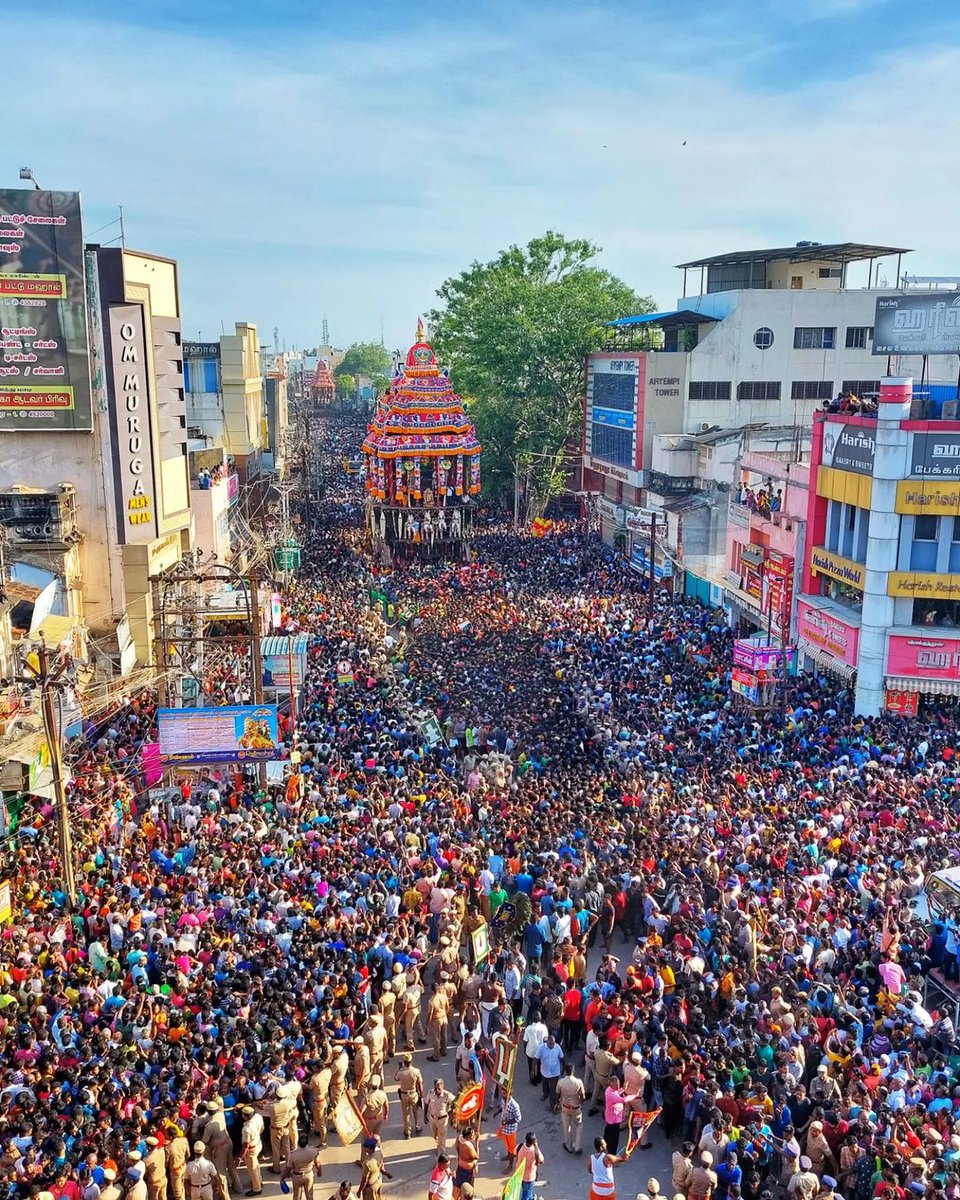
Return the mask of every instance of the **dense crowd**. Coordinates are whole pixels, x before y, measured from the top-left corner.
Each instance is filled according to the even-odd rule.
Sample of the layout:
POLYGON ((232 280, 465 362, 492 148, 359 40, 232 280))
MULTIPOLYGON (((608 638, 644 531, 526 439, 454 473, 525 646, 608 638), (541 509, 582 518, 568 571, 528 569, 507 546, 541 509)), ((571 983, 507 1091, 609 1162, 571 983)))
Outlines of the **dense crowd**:
MULTIPOLYGON (((799 1200, 960 1198, 960 1079, 951 1021, 923 1006, 924 979, 935 964, 957 978, 957 932, 952 916, 932 925, 913 910, 928 872, 957 861, 960 788, 953 717, 860 719, 837 683, 802 676, 788 685, 783 710, 759 716, 730 700, 731 635, 718 612, 663 593, 650 622, 642 585, 603 547, 566 528, 535 540, 490 523, 468 562, 375 567, 365 551, 360 493, 337 465, 357 439, 348 419, 329 416, 323 432, 329 475, 326 498, 304 515, 305 567, 284 599, 284 632, 309 634, 309 666, 283 784, 261 785, 254 769, 206 772, 136 817, 137 749, 153 728, 153 700, 139 696, 87 731, 72 800, 82 896, 75 912, 65 911, 49 809, 31 810, 5 851, 17 909, 0 942, 0 1177, 10 1196, 46 1200, 207 1200, 262 1191, 261 1156, 307 1200, 320 1173, 334 1109, 349 1094, 364 1119, 358 1186, 364 1200, 379 1196, 393 1139, 428 1129, 438 1152, 429 1191, 442 1199, 473 1195, 478 1128, 452 1129, 453 1094, 425 1082, 411 1055, 426 1042, 432 1060, 454 1054, 458 1084, 489 1070, 498 1037, 519 1040, 521 1065, 561 1124, 565 1151, 582 1153, 593 1197, 611 1197, 635 1112, 661 1110, 637 1151, 666 1136, 674 1148, 671 1180, 649 1186, 696 1200, 759 1200, 782 1189, 799 1200), (477 965, 473 934, 487 924, 492 953, 477 965), (431 747, 424 714, 435 713, 444 739, 431 747)), ((509 1164, 520 1164, 528 1198, 543 1156, 515 1097, 488 1082, 487 1095, 509 1164)))

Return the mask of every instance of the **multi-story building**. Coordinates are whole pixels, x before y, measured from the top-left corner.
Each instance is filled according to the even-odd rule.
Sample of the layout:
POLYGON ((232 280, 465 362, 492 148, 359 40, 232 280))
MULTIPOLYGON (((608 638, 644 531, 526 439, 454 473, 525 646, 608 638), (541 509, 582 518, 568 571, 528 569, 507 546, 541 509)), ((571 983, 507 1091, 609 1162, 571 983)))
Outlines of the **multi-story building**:
POLYGON ((246 486, 260 475, 262 452, 266 445, 264 389, 256 325, 238 322, 233 335, 222 335, 218 341, 209 343, 187 343, 184 379, 189 424, 193 437, 203 437, 210 445, 223 448, 229 456, 240 478, 241 486, 246 486))
POLYGON ((874 320, 878 298, 910 295, 902 289, 887 287, 884 272, 899 282, 903 249, 850 243, 830 244, 800 243, 793 247, 719 255, 683 264, 684 292, 673 311, 622 318, 611 323, 612 348, 587 359, 582 486, 621 508, 674 506, 694 494, 723 510, 717 519, 701 517, 701 523, 718 536, 704 557, 722 556, 726 502, 723 487, 731 485, 735 444, 748 434, 757 439, 766 431, 779 458, 780 443, 794 441, 793 459, 803 458, 814 412, 840 393, 875 396, 883 374, 912 372, 923 381, 922 393, 928 411, 941 414, 957 407, 956 355, 875 355, 874 320), (865 286, 853 287, 853 271, 861 271, 865 286), (699 279, 699 289, 688 295, 687 283, 699 279))
MULTIPOLYGON (((67 642, 77 659, 88 655, 87 631, 98 648, 126 668, 151 661, 153 628, 149 576, 175 561, 190 546, 192 529, 186 459, 186 425, 182 386, 177 269, 171 260, 125 249, 83 246, 78 195, 74 193, 0 192, 0 210, 21 232, 0 253, 0 280, 13 278, 17 286, 6 294, 24 296, 23 286, 35 288, 30 310, 7 298, 4 311, 4 361, 30 362, 31 371, 7 370, 0 408, 0 524, 6 528, 10 580, 42 606, 44 631, 52 642, 67 642), (40 212, 42 223, 24 225, 19 218, 40 212)), ((26 632, 36 623, 37 612, 22 616, 26 632)))
POLYGON ((798 647, 821 666, 856 679, 856 707, 863 714, 877 714, 883 709, 912 713, 923 696, 960 696, 960 421, 922 417, 923 403, 916 403, 911 379, 890 379, 882 381, 877 415, 820 414, 814 421, 807 522, 808 533, 796 627, 798 647))

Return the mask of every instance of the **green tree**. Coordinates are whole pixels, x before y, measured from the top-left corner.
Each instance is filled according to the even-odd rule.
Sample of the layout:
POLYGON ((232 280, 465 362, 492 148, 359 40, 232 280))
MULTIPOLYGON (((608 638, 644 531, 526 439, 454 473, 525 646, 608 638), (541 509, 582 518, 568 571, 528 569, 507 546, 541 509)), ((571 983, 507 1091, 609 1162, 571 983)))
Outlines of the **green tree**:
POLYGON ((375 392, 378 396, 383 394, 390 385, 390 377, 385 373, 376 373, 371 378, 371 384, 375 392))
POLYGON ((357 381, 355 376, 349 373, 340 371, 335 378, 335 383, 337 391, 343 396, 353 397, 356 393, 357 387, 357 381))
POLYGON ((351 345, 346 351, 338 371, 354 375, 374 376, 388 374, 392 363, 391 355, 378 343, 367 343, 359 342, 351 345))
POLYGON ((607 271, 592 264, 600 249, 587 239, 570 240, 551 230, 524 247, 512 246, 487 263, 476 262, 459 276, 446 280, 437 293, 442 306, 430 313, 431 338, 442 362, 450 367, 455 387, 464 397, 484 448, 484 491, 510 504, 517 485, 524 495, 524 520, 541 513, 549 498, 563 490, 568 443, 580 440, 585 355, 606 345, 605 323, 619 316, 654 311, 654 304, 607 271))

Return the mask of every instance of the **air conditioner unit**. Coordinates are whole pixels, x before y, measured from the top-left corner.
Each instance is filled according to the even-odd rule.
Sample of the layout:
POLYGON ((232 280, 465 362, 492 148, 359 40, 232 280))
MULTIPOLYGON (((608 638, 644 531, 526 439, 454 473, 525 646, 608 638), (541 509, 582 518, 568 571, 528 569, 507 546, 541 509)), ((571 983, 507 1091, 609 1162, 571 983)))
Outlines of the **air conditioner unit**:
POLYGON ((704 433, 708 432, 712 427, 710 422, 704 421, 700 423, 700 427, 699 432, 704 433))

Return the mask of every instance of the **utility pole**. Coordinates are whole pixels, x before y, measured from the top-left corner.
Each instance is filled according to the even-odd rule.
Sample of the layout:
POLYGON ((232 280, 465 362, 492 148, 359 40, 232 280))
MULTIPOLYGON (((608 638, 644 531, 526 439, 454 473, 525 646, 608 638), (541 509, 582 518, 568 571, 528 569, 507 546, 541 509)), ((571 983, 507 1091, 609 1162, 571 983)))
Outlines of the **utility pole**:
MULTIPOLYGON (((264 704, 263 679, 262 650, 261 638, 262 634, 259 604, 259 577, 252 572, 247 579, 248 594, 251 614, 251 647, 252 693, 253 703, 258 706, 264 704)), ((262 787, 266 782, 266 763, 261 761, 258 765, 258 777, 262 787)))
POLYGON ((61 746, 61 730, 54 707, 54 694, 61 686, 62 667, 51 674, 46 645, 41 641, 39 649, 27 656, 28 676, 19 678, 21 682, 39 686, 44 733, 50 760, 61 863, 61 876, 67 900, 68 911, 74 911, 77 903, 77 894, 69 813, 64 785, 61 746))
POLYGON ((654 621, 655 597, 655 557, 657 522, 657 514, 651 510, 650 517, 649 576, 648 583, 648 628, 652 629, 654 621))

